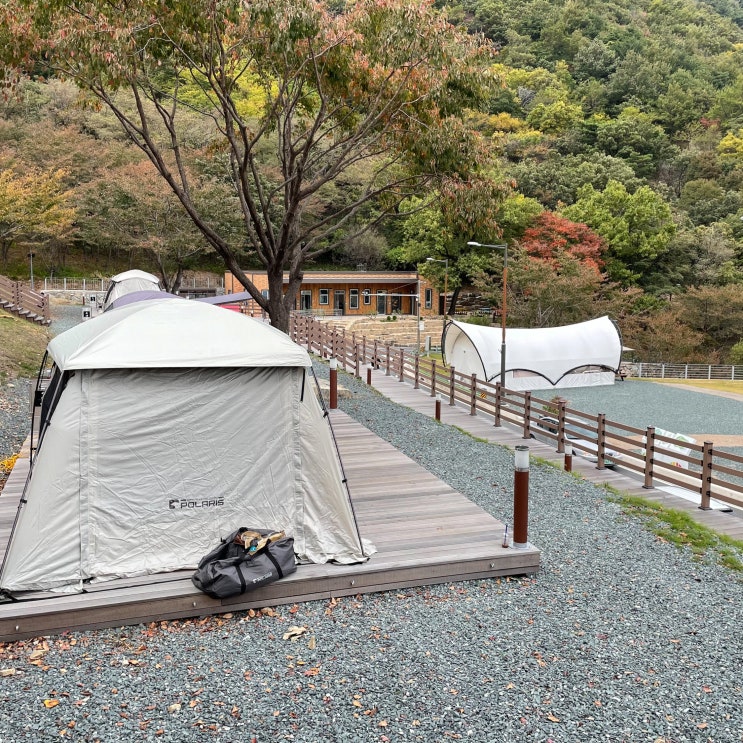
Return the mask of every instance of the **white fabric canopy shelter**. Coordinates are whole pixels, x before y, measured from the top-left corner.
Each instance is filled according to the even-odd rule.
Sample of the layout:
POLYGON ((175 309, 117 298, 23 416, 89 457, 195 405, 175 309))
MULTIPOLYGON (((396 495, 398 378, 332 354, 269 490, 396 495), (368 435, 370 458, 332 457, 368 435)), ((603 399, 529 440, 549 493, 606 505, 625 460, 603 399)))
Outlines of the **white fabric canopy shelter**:
MULTIPOLYGON (((506 388, 520 391, 613 384, 621 361, 622 343, 618 328, 610 318, 604 317, 572 325, 549 328, 506 330, 506 371, 504 384, 506 388)), ((502 329, 454 321, 450 321, 445 327, 442 347, 445 361, 459 372, 466 374, 476 374, 478 378, 491 382, 500 381, 502 329)))
POLYGON ((105 310, 117 299, 131 292, 146 291, 160 291, 161 287, 158 277, 141 270, 135 269, 117 274, 111 278, 111 282, 105 297, 103 305, 105 310))
POLYGON ((43 402, 42 435, 0 578, 0 586, 8 591, 81 590, 85 581, 195 568, 199 560, 227 534, 240 526, 284 530, 294 537, 296 554, 306 561, 351 563, 365 560, 375 549, 361 540, 329 425, 311 383, 309 355, 286 335, 261 322, 202 303, 175 299, 144 301, 109 311, 56 337, 47 348, 57 367, 43 402))

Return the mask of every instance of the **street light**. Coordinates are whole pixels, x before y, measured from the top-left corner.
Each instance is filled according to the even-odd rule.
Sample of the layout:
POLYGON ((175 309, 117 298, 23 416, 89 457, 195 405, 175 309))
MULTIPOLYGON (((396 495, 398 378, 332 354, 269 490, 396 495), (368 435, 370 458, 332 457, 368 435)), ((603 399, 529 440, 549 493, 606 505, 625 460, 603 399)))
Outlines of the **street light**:
POLYGON ((34 252, 29 252, 28 255, 30 262, 30 288, 32 292, 35 290, 34 281, 33 262, 34 252))
POLYGON ((445 276, 444 299, 444 314, 445 320, 448 315, 447 309, 448 289, 448 259, 437 259, 430 257, 426 258, 426 262, 437 262, 445 264, 445 276))
POLYGON ((507 306, 507 286, 508 264, 508 244, 501 245, 483 244, 473 241, 469 241, 466 245, 474 247, 481 247, 504 250, 504 259, 502 283, 502 289, 503 293, 501 318, 502 322, 501 368, 500 375, 500 379, 501 385, 505 387, 506 355, 506 328, 507 306))

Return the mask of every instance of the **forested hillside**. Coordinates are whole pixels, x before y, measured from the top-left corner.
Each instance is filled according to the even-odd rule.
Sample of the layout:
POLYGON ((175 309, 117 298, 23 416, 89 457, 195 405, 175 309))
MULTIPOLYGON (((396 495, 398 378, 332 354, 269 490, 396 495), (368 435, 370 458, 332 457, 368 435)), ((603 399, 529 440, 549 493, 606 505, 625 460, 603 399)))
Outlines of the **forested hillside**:
MULTIPOLYGON (((443 284, 443 263, 427 262, 428 256, 448 261, 448 287, 474 286, 498 308, 503 250, 468 247, 467 242, 509 246, 509 325, 531 326, 563 324, 607 313, 618 320, 626 344, 637 349, 638 358, 743 363, 743 150, 743 10, 737 0, 618 0, 465 0, 459 5, 439 5, 449 22, 491 42, 489 75, 475 105, 460 112, 479 139, 478 166, 492 185, 489 192, 456 190, 407 196, 396 209, 398 218, 379 220, 387 206, 381 195, 326 237, 307 267, 416 268, 443 284)), ((29 77, 0 105, 0 272, 27 276, 26 252, 33 248, 39 273, 110 272, 132 265, 158 270, 172 282, 182 268, 220 266, 220 261, 140 150, 131 145, 111 111, 96 106, 72 84, 46 74, 29 77)), ((188 168, 200 210, 233 241, 246 266, 257 259, 241 242, 242 219, 229 179, 224 176, 226 152, 213 132, 194 116, 187 129, 188 168)), ((320 214, 357 197, 371 162, 361 161, 316 192, 311 210, 320 214)), ((265 89, 246 87, 240 100, 241 115, 260 121, 265 112, 265 89)), ((448 82, 451 100, 465 100, 454 79, 448 82)), ((343 13, 345 3, 335 0, 329 12, 343 13)), ((120 105, 133 108, 134 101, 121 92, 120 105)), ((194 109, 201 105, 196 88, 191 95, 194 109)))

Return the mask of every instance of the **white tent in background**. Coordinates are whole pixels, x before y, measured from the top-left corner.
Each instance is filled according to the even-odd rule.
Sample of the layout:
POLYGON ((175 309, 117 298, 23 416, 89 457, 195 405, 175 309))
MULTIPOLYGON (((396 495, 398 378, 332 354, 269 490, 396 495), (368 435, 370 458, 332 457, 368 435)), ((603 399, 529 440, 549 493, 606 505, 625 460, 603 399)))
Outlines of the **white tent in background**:
POLYGON ((42 435, 0 577, 0 587, 9 591, 81 589, 85 581, 194 568, 200 559, 230 531, 242 526, 285 530, 294 537, 296 553, 305 561, 350 563, 365 560, 375 549, 362 544, 330 428, 311 383, 309 355, 284 334, 263 323, 202 303, 177 298, 133 303, 105 313, 54 338, 47 347, 56 367, 42 403, 42 435))
MULTIPOLYGON (((540 389, 579 387, 613 384, 620 364, 622 348, 621 336, 617 327, 611 319, 606 316, 589 321, 560 327, 531 329, 506 329, 506 371, 504 384, 506 388, 521 391, 540 389)), ((442 347, 445 361, 459 372, 476 375, 480 379, 491 382, 500 382, 502 329, 451 321, 445 326, 442 347)))
POLYGON ((162 291, 158 277, 146 272, 136 269, 123 272, 112 277, 110 284, 104 299, 104 310, 108 308, 113 302, 126 294, 133 292, 148 291, 162 291))

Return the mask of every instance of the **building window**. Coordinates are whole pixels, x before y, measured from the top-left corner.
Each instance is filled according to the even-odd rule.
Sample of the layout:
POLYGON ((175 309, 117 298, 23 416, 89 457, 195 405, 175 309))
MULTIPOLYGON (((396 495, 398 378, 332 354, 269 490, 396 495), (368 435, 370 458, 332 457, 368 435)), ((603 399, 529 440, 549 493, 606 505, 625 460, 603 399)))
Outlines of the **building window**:
POLYGON ((350 289, 349 304, 349 309, 359 309, 359 289, 350 289))
POLYGON ((366 305, 370 305, 371 303, 371 290, 369 289, 364 289, 362 293, 363 293, 363 304, 366 305))
POLYGON ((269 290, 267 289, 263 289, 261 292, 262 296, 267 300, 269 299, 269 290))
POLYGON ((432 309, 432 304, 433 292, 431 288, 425 288, 425 309, 432 309))
POLYGON ((319 290, 319 305, 329 305, 329 289, 325 288, 319 290))

